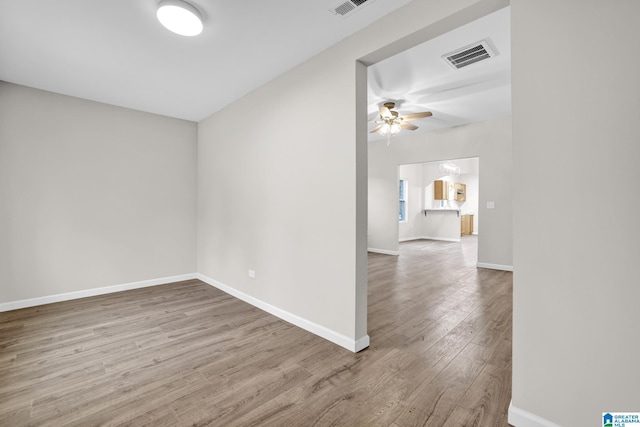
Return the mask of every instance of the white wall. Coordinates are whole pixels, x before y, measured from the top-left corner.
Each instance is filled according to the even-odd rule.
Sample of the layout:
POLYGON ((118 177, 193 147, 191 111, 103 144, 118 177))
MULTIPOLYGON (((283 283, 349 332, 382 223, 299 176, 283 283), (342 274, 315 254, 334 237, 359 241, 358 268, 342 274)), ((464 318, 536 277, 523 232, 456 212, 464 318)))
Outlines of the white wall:
MULTIPOLYGON (((398 251, 398 235, 394 224, 397 220, 394 201, 397 196, 395 185, 398 165, 407 163, 436 161, 462 158, 479 157, 479 203, 477 215, 481 217, 482 230, 478 239, 478 263, 509 268, 512 264, 512 207, 511 132, 511 117, 505 117, 489 121, 471 124, 441 131, 409 135, 399 136, 387 147, 385 140, 369 143, 369 247, 391 252, 398 251), (486 201, 494 201, 496 209, 486 209, 486 201)), ((433 191, 432 185, 426 191, 433 191)))
POLYGON ((636 267, 640 258, 639 229, 635 224, 635 214, 639 209, 640 157, 640 88, 638 51, 640 2, 633 0, 602 1, 590 0, 512 0, 513 146, 514 187, 514 292, 513 399, 512 420, 534 414, 564 427, 601 425, 603 411, 640 411, 640 374, 638 328, 640 324, 640 281, 636 267), (588 204, 586 209, 575 210, 582 202, 594 200, 594 196, 601 202, 588 204))
POLYGON ((435 200, 434 195, 434 181, 438 180, 441 178, 439 162, 428 162, 423 164, 423 181, 425 184, 424 196, 425 209, 434 209, 448 207, 447 201, 443 200, 435 200))
POLYGON ((96 288, 195 273, 196 265, 196 124, 0 82, 0 303, 4 303, 96 288))
POLYGON ((461 221, 457 212, 450 210, 438 210, 434 211, 429 211, 424 219, 423 226, 423 237, 429 239, 451 241, 459 242, 461 238, 461 221))
POLYGON ((398 169, 400 179, 406 179, 408 184, 407 217, 407 221, 398 223, 399 231, 399 236, 400 240, 406 239, 417 238, 423 235, 422 225, 422 210, 424 209, 423 192, 423 178, 422 174, 423 164, 413 164, 411 165, 400 165, 398 169))
MULTIPOLYGON (((266 303, 355 343, 366 338, 367 159, 366 82, 366 70, 355 61, 371 63, 426 39, 439 35, 503 6, 505 2, 463 0, 448 2, 428 0, 410 3, 239 100, 199 124, 199 152, 198 269, 203 275, 254 299, 266 303), (248 268, 256 271, 256 279, 247 278, 248 268)), ((397 224, 397 203, 389 203, 390 209, 397 224)), ((396 163, 392 174, 397 177, 396 163)))

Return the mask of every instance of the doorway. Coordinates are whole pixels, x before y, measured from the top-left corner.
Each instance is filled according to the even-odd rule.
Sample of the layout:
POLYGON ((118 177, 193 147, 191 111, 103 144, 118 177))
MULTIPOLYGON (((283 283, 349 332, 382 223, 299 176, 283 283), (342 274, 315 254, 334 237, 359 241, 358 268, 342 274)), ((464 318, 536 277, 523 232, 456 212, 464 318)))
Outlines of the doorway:
MULTIPOLYGON (((414 113, 413 109, 433 111, 433 123, 418 123, 420 130, 400 133, 392 138, 373 137, 365 144, 364 122, 359 126, 358 137, 359 150, 366 146, 367 156, 358 157, 358 174, 367 178, 368 195, 364 211, 368 217, 365 228, 359 236, 365 236, 368 251, 391 255, 399 255, 400 227, 398 215, 399 165, 410 164, 418 159, 425 162, 448 159, 482 158, 484 175, 482 180, 478 179, 478 207, 474 211, 473 229, 476 234, 476 266, 509 271, 511 263, 511 168, 510 71, 484 74, 491 81, 471 78, 465 69, 455 71, 469 79, 457 85, 434 80, 432 87, 419 89, 414 85, 407 83, 407 79, 422 74, 412 69, 410 61, 404 63, 406 78, 403 82, 398 75, 389 79, 381 72, 373 76, 375 66, 390 58, 390 49, 399 54, 404 40, 361 59, 361 63, 369 66, 368 71, 359 70, 359 116, 364 120, 363 90, 368 86, 361 81, 363 77, 374 83, 378 99, 394 101, 401 115, 414 113), (447 114, 444 107, 447 102, 458 102, 467 107, 471 106, 463 94, 465 88, 473 91, 475 95, 485 94, 489 90, 500 90, 508 101, 506 109, 492 116, 480 117, 464 122, 457 121, 463 113, 447 114), (413 89, 413 94, 432 101, 432 105, 418 105, 420 98, 408 99, 401 95, 393 96, 384 93, 384 86, 388 81, 405 84, 405 94, 413 89), (449 120, 449 127, 443 125, 449 120)), ((453 16, 447 24, 449 31, 458 28, 453 21, 461 25, 500 11, 495 5, 484 4, 477 9, 453 16)), ((439 27, 426 27, 421 41, 441 39, 448 32, 439 27)), ((371 84, 366 112, 368 121, 376 118, 376 106, 371 104, 371 84)), ((358 307, 366 308, 366 284, 358 288, 358 307)), ((405 49, 417 46, 418 34, 406 38, 405 49)), ((413 236, 404 234, 402 238, 427 236, 425 231, 413 230, 413 236)), ((490 111, 486 102, 481 107, 472 109, 473 113, 490 111)), ((509 58, 510 47, 497 49, 504 58, 509 58)))
POLYGON ((398 165, 399 187, 399 207, 398 242, 422 239, 456 242, 460 242, 463 236, 478 235, 479 225, 479 158, 454 159, 398 165))

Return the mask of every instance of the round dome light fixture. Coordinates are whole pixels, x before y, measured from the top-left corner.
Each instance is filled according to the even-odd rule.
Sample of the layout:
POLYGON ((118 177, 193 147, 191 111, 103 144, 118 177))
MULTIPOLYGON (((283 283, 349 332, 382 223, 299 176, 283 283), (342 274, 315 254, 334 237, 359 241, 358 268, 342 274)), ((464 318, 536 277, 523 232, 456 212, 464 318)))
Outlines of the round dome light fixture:
POLYGON ((174 33, 185 36, 195 36, 200 34, 203 30, 203 21, 200 13, 193 5, 181 0, 162 0, 158 5, 157 14, 157 18, 162 25, 174 33))

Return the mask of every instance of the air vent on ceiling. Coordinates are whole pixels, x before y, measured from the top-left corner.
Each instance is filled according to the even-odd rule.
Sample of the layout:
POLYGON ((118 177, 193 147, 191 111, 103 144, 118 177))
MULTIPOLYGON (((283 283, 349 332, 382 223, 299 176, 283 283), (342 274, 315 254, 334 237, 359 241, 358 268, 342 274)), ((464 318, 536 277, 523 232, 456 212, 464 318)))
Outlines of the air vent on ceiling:
POLYGON ((369 0, 348 0, 330 9, 330 11, 336 15, 344 16, 348 13, 354 10, 369 0))
POLYGON ((495 51, 491 48, 487 39, 486 39, 479 42, 469 45, 446 54, 441 57, 454 68, 459 69, 486 59, 496 56, 495 51))

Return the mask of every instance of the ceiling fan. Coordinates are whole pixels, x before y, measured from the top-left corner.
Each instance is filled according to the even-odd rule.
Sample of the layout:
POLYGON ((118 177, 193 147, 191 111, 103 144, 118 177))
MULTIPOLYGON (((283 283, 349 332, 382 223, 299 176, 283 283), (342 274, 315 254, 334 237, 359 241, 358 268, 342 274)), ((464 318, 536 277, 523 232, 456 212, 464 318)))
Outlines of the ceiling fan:
POLYGON ((402 129, 415 130, 419 127, 407 122, 414 120, 432 116, 432 112, 423 112, 408 114, 400 116, 398 112, 393 110, 395 107, 395 102, 386 102, 381 106, 379 108, 380 116, 378 120, 372 121, 379 124, 369 132, 373 133, 377 132, 382 135, 387 135, 387 145, 390 145, 390 137, 398 133, 402 129))

